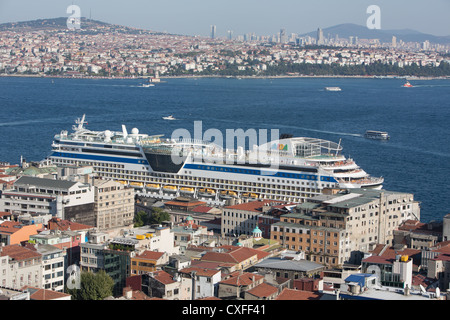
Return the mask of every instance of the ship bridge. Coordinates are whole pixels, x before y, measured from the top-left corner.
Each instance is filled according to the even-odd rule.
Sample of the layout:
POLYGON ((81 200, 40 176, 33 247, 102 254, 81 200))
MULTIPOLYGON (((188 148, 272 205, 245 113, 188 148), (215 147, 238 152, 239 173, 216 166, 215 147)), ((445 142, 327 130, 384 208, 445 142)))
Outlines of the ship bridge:
POLYGON ((293 137, 295 138, 282 139, 265 144, 260 146, 260 149, 269 150, 273 152, 275 151, 281 154, 288 155, 294 157, 309 159, 326 160, 326 159, 339 157, 343 148, 340 144, 330 141, 316 138, 302 137, 293 137))

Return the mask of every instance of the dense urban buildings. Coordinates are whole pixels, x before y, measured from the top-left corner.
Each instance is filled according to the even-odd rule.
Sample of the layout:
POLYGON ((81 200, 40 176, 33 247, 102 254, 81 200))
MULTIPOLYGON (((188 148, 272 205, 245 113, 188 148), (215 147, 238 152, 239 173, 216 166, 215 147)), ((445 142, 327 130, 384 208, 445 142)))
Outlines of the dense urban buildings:
MULTIPOLYGON (((161 193, 142 192, 144 184, 126 180, 125 175, 137 175, 116 164, 102 164, 85 161, 76 165, 74 160, 60 159, 58 163, 47 161, 14 165, 0 162, 0 300, 53 300, 84 299, 90 293, 76 281, 95 281, 87 276, 102 276, 105 296, 95 296, 100 300, 246 300, 257 301, 280 300, 450 300, 450 213, 441 221, 421 222, 421 205, 412 193, 373 188, 346 188, 318 179, 319 183, 294 181, 269 179, 257 176, 259 183, 246 181, 236 184, 235 195, 249 187, 253 193, 275 189, 273 199, 264 199, 256 193, 251 197, 229 197, 222 205, 187 195, 163 197, 161 193), (121 180, 114 180, 113 170, 119 170, 121 180), (285 188, 292 197, 284 198, 280 192, 285 188)), ((355 37, 344 39, 328 37, 320 27, 316 37, 289 34, 283 27, 276 35, 263 37, 250 34, 234 36, 230 29, 226 39, 217 36, 216 26, 212 24, 208 38, 157 33, 88 21, 89 32, 60 29, 11 29, 0 30, 0 72, 4 75, 35 75, 77 77, 93 76, 114 77, 150 77, 156 83, 160 76, 197 75, 258 76, 281 75, 300 75, 305 66, 328 66, 327 72, 338 67, 376 66, 382 75, 390 70, 409 72, 419 66, 430 72, 440 70, 439 76, 447 76, 448 46, 428 43, 406 43, 394 36, 389 44, 355 37)), ((195 176, 189 183, 199 180, 202 188, 225 189, 224 182, 195 176)), ((131 156, 122 145, 115 155, 131 156)), ((60 150, 73 152, 78 140, 60 150)), ((158 183, 167 184, 169 180, 160 175, 158 183)), ((338 165, 355 165, 350 161, 338 165)), ((358 174, 359 167, 350 173, 358 174)))

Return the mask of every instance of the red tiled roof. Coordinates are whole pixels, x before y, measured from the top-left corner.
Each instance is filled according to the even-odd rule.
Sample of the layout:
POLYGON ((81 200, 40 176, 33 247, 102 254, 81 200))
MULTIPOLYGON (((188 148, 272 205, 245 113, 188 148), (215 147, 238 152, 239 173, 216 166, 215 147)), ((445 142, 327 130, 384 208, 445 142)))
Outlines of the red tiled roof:
POLYGON ((224 208, 230 209, 234 209, 246 211, 261 212, 261 208, 265 205, 275 203, 279 204, 283 204, 285 202, 280 201, 268 200, 261 200, 263 201, 256 200, 258 201, 253 201, 245 203, 229 206, 228 206, 224 208))
POLYGON ((252 284, 253 282, 258 281, 264 278, 264 276, 257 274, 245 272, 241 274, 239 270, 235 272, 230 274, 230 277, 226 279, 221 281, 220 283, 229 285, 238 286, 248 286, 252 284))
POLYGON ((49 220, 48 225, 49 230, 61 230, 65 231, 70 230, 72 231, 90 229, 95 227, 92 226, 78 223, 67 220, 63 220, 58 218, 51 218, 53 219, 49 220))
POLYGON ((266 298, 271 296, 277 293, 278 289, 275 287, 264 282, 252 289, 246 292, 254 296, 262 298, 266 298))
POLYGON ((167 285, 175 282, 177 281, 173 280, 172 276, 166 272, 162 270, 158 271, 153 272, 153 277, 157 280, 163 284, 167 285))
POLYGON ((206 261, 210 261, 230 263, 239 263, 251 258, 256 255, 258 260, 259 260, 269 255, 269 253, 259 250, 244 247, 230 246, 223 246, 218 247, 229 251, 225 252, 208 252, 199 260, 206 261))
POLYGON ((192 272, 196 272, 196 273, 198 276, 211 277, 222 271, 219 270, 211 269, 196 267, 190 267, 179 270, 182 273, 189 274, 192 272))
POLYGON ((164 254, 164 252, 158 252, 147 250, 146 250, 140 254, 135 256, 135 258, 143 259, 156 260, 160 259, 164 254))
POLYGON ((201 206, 201 205, 191 210, 194 212, 199 213, 207 213, 210 209, 211 211, 212 207, 205 206, 201 206))
POLYGON ((313 292, 296 290, 285 288, 276 299, 277 300, 320 300, 321 295, 313 292))
POLYGON ((28 248, 23 247, 17 244, 13 245, 9 245, 2 247, 0 252, 0 256, 8 256, 14 260, 18 261, 41 257, 41 254, 32 250, 28 248))
POLYGON ((209 297, 201 298, 195 300, 223 300, 217 297, 211 296, 209 297))
POLYGON ((22 289, 26 289, 28 288, 32 289, 36 289, 36 291, 30 294, 30 300, 51 300, 64 298, 71 297, 71 295, 69 294, 64 293, 55 291, 31 287, 26 287, 22 289))
POLYGON ((0 224, 0 233, 8 234, 12 234, 20 230, 21 229, 21 225, 19 222, 11 221, 4 221, 4 222, 0 224))

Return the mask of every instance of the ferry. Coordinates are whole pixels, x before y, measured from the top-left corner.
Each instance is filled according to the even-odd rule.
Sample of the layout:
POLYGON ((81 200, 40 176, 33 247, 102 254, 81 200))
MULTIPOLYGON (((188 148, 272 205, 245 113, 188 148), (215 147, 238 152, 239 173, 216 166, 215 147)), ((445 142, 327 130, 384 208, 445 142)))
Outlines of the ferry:
POLYGON ((387 132, 379 131, 367 130, 364 135, 365 138, 379 140, 389 140, 390 138, 389 134, 387 132))
POLYGON ((129 134, 124 124, 121 131, 93 131, 86 128, 85 115, 77 120, 70 133, 66 129, 54 136, 51 153, 45 160, 50 160, 55 166, 80 165, 91 165, 98 176, 127 183, 136 188, 137 193, 164 199, 173 199, 179 196, 183 187, 192 188, 194 198, 207 198, 208 203, 220 205, 225 203, 224 195, 220 191, 226 190, 240 200, 257 198, 301 203, 312 197, 323 193, 326 188, 381 188, 384 181, 383 177, 372 177, 356 164, 354 160, 343 155, 341 143, 306 137, 287 137, 256 146, 251 150, 244 150, 240 147, 235 150, 224 149, 218 145, 207 141, 188 139, 165 139, 163 135, 153 135, 141 134, 137 128, 133 128, 129 134), (161 188, 170 184, 171 188, 161 188))

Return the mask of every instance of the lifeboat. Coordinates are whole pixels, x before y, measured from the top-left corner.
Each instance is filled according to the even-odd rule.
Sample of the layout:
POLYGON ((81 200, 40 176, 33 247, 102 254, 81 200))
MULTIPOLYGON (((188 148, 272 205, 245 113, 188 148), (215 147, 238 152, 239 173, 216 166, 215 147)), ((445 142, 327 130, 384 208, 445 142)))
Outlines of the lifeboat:
POLYGON ((146 187, 151 190, 156 191, 160 189, 160 185, 158 184, 147 184, 146 187))
POLYGON ((215 190, 211 189, 207 189, 203 188, 201 189, 200 189, 198 193, 200 195, 198 196, 209 197, 214 197, 215 195, 215 190))
POLYGON ((237 197, 237 193, 233 191, 227 190, 222 190, 219 195, 220 198, 225 199, 230 199, 234 197, 237 197))
POLYGON ((172 185, 167 185, 163 187, 163 190, 167 192, 174 193, 177 191, 177 187, 172 185))
POLYGON ((130 185, 134 187, 143 187, 143 183, 137 182, 131 182, 130 185))
POLYGON ((180 190, 181 193, 188 194, 194 194, 194 188, 188 187, 181 187, 180 190))

